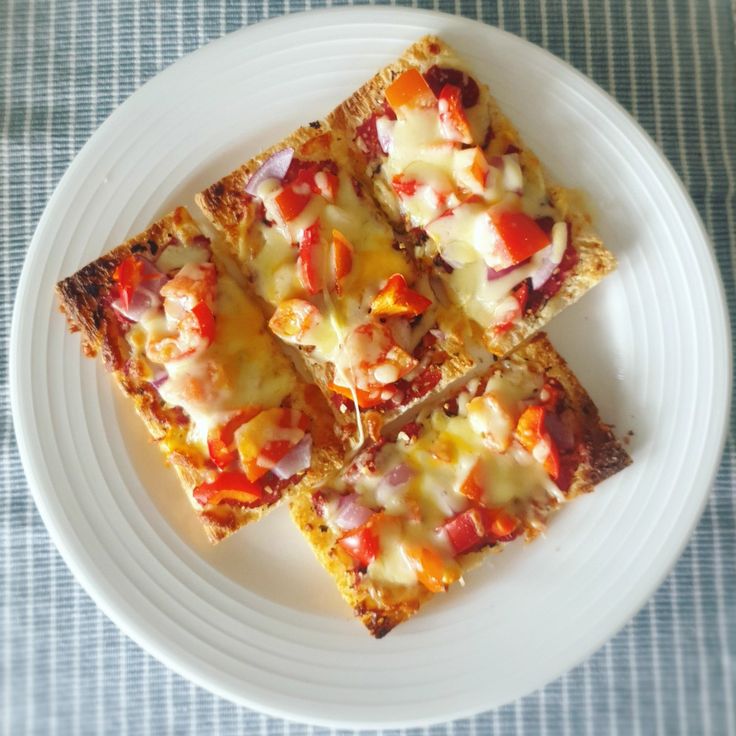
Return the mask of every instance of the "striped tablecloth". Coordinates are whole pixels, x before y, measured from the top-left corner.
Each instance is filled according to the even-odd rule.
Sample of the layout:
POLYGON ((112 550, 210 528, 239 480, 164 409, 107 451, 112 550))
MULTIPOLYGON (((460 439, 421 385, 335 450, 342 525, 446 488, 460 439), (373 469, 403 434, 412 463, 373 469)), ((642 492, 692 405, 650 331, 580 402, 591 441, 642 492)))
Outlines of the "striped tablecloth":
MULTIPOLYGON (((220 700, 167 670, 120 633, 77 585, 52 545, 28 492, 14 440, 8 393, 7 350, 13 297, 27 246, 47 199, 77 151, 114 108, 148 79, 181 56, 226 33, 271 16, 304 9, 304 0, 271 0, 204 2, 42 2, 0 2, 0 351, 0 660, 0 733, 11 734, 302 733, 312 728, 275 720, 220 700)), ((734 320, 736 256, 734 190, 736 159, 736 56, 734 48, 734 9, 727 0, 459 0, 432 4, 421 0, 413 4, 465 15, 527 37, 573 64, 617 98, 653 136, 683 179, 712 236, 734 320)), ((734 421, 709 505, 682 559, 648 605, 611 641, 585 663, 537 693, 494 712, 430 729, 435 734, 736 734, 736 454, 734 421)))

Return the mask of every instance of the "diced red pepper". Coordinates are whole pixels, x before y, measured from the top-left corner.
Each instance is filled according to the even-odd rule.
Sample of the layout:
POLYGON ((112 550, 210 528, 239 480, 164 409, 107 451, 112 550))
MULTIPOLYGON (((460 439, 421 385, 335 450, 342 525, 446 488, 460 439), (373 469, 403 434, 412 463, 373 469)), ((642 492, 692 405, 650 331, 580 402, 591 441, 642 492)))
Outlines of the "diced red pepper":
POLYGON ((420 582, 431 592, 442 592, 460 577, 460 569, 456 562, 444 560, 440 554, 432 548, 407 546, 404 551, 409 558, 420 582))
POLYGON ((217 475, 214 481, 201 484, 194 489, 194 499, 203 507, 209 505, 216 505, 221 503, 250 506, 257 504, 264 497, 263 489, 240 472, 222 472, 217 475))
POLYGON ((405 277, 399 273, 391 275, 386 284, 376 296, 371 304, 371 311, 374 316, 396 316, 413 318, 425 312, 432 304, 431 300, 408 287, 405 277))
POLYGON ((128 309, 134 293, 138 286, 144 281, 157 279, 160 275, 155 269, 150 269, 151 273, 146 276, 143 260, 138 256, 134 255, 130 255, 120 262, 115 269, 113 273, 113 279, 117 282, 119 296, 124 308, 128 309))
POLYGON ((448 140, 461 143, 469 144, 473 143, 471 129, 461 101, 461 89, 451 84, 446 84, 442 89, 439 96, 438 105, 441 129, 444 137, 448 140))
POLYGON ((521 526, 519 519, 501 508, 483 508, 479 510, 486 533, 486 537, 491 541, 510 541, 521 526))
POLYGON ((198 323, 200 333, 203 339, 209 343, 211 343, 215 335, 215 319, 212 311, 205 302, 200 302, 192 308, 192 312, 196 318, 198 323))
POLYGON ((547 447, 547 455, 543 462, 544 469, 554 481, 558 478, 560 470, 560 460, 559 451, 546 428, 545 423, 548 411, 542 406, 531 406, 524 410, 518 421, 515 433, 516 438, 527 451, 532 453, 539 444, 547 447))
POLYGON ((471 508, 454 517, 443 525, 456 555, 463 554, 484 544, 486 540, 486 531, 480 511, 476 508, 471 508))
POLYGON ((282 190, 275 198, 275 202, 284 221, 289 222, 295 219, 305 208, 309 203, 312 196, 311 191, 304 193, 295 189, 295 185, 287 185, 282 190))
POLYGON ((305 289, 311 294, 319 293, 323 289, 321 262, 320 221, 318 220, 304 230, 299 243, 299 253, 297 266, 300 280, 305 289))
POLYGON ((462 104, 466 109, 475 106, 478 102, 480 93, 478 85, 474 79, 465 72, 456 69, 434 65, 423 75, 435 95, 439 95, 445 85, 451 84, 461 89, 462 93, 462 104))
POLYGON ((363 525, 345 534, 339 539, 338 544, 358 563, 361 568, 365 568, 378 556, 380 544, 379 539, 371 527, 373 521, 370 520, 363 525))
POLYGON ((475 503, 482 503, 485 491, 485 475, 482 461, 478 458, 465 479, 459 489, 459 493, 475 503))
POLYGON ((501 255, 509 265, 515 265, 527 259, 550 243, 549 237, 533 218, 521 212, 492 210, 490 214, 492 223, 495 228, 504 251, 501 255))
POLYGON ((394 111, 398 112, 401 107, 406 106, 415 108, 435 106, 437 100, 429 85, 420 72, 415 68, 411 68, 398 76, 386 90, 386 99, 394 111))
POLYGON ((237 459, 238 454, 234 444, 234 433, 238 428, 258 414, 262 408, 253 405, 239 411, 223 425, 211 429, 208 434, 208 448, 210 457, 217 467, 224 469, 237 459))
POLYGON ((333 267, 335 278, 335 289, 339 295, 341 292, 341 282, 350 272, 352 268, 353 250, 353 246, 341 232, 333 228, 332 253, 333 267))

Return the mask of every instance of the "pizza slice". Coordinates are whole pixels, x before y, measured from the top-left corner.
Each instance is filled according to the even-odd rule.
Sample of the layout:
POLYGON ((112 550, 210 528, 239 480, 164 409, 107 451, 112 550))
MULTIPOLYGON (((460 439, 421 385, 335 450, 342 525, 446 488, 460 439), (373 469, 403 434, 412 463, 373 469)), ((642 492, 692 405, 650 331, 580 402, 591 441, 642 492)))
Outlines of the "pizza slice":
POLYGON ((318 390, 301 380, 270 334, 254 300, 214 252, 210 240, 199 231, 186 209, 179 208, 140 234, 57 284, 57 294, 72 331, 81 331, 85 354, 99 356, 136 408, 164 455, 173 465, 211 541, 219 541, 250 521, 257 519, 284 496, 313 485, 341 466, 343 450, 332 429, 334 418, 318 390))
POLYGON ((428 36, 409 48, 399 60, 383 69, 328 117, 328 123, 351 142, 351 156, 357 173, 395 224, 414 236, 414 253, 445 285, 450 296, 483 330, 487 349, 501 356, 543 327, 558 312, 577 299, 616 267, 614 256, 604 248, 580 202, 581 196, 552 183, 486 88, 440 39, 428 36))
POLYGON ((376 438, 379 428, 433 391, 437 391, 475 366, 483 351, 464 315, 434 293, 428 275, 417 268, 404 240, 398 237, 363 186, 351 173, 346 143, 323 123, 313 123, 244 165, 197 196, 199 206, 218 229, 223 232, 265 304, 271 330, 286 343, 298 347, 315 380, 332 403, 349 435, 362 441, 364 423, 369 436, 376 438))
POLYGON ((498 550, 519 536, 531 540, 543 530, 551 511, 627 466, 632 460, 599 418, 597 408, 543 333, 491 367, 483 378, 475 378, 441 406, 423 410, 416 422, 405 425, 392 440, 376 443, 358 456, 336 480, 291 502, 292 516, 313 547, 318 558, 335 579, 344 598, 373 635, 379 638, 417 611, 423 602, 462 578, 463 573, 491 549, 498 550))

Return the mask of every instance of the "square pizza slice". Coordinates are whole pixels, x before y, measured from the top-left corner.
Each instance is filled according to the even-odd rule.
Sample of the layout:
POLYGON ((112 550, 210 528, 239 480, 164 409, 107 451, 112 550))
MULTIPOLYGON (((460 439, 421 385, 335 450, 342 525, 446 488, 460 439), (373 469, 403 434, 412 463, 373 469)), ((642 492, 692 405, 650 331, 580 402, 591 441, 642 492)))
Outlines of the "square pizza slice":
POLYGON ((434 294, 429 275, 417 267, 403 239, 398 236, 363 185, 352 175, 345 142, 323 123, 312 123, 312 127, 300 129, 279 144, 250 161, 199 194, 196 201, 215 226, 223 232, 262 298, 272 331, 284 341, 298 347, 313 376, 335 408, 348 434, 361 441, 365 423, 367 435, 376 437, 380 426, 400 415, 431 392, 440 390, 475 366, 487 354, 472 334, 471 323, 446 299, 444 303, 434 294))
POLYGON ((471 71, 439 38, 426 37, 408 49, 399 60, 385 68, 328 116, 327 122, 349 140, 357 173, 395 224, 414 236, 414 250, 419 259, 442 280, 451 298, 482 328, 487 348, 501 356, 543 327, 557 313, 576 300, 615 267, 615 259, 594 231, 580 195, 553 183, 486 88, 471 71))
POLYGON ((71 329, 82 333, 84 353, 100 357, 126 395, 131 398, 151 435, 175 469, 212 542, 220 540, 250 521, 257 519, 284 496, 306 488, 338 469, 344 452, 333 431, 334 417, 319 391, 300 379, 268 329, 254 299, 238 280, 240 273, 218 258, 209 239, 199 231, 187 210, 181 207, 146 230, 57 284, 57 293, 71 329))
POLYGON ((373 635, 379 638, 416 612, 429 596, 444 591, 490 550, 498 550, 519 536, 531 540, 543 530, 551 511, 627 466, 632 461, 607 426, 601 423, 596 406, 542 333, 504 359, 497 361, 482 378, 475 378, 440 406, 422 409, 416 421, 404 426, 394 437, 367 447, 337 478, 291 502, 292 515, 324 567, 333 575, 345 600, 373 635))

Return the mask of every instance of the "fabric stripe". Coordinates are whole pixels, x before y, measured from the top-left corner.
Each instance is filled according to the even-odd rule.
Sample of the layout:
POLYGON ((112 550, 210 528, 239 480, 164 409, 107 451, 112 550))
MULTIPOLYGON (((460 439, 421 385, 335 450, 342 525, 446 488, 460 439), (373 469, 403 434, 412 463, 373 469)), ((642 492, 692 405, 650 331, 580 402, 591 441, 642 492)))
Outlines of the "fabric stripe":
MULTIPOLYGON (((38 1, 0 3, 0 263, 0 345, 7 345, 13 298, 26 247, 47 199, 76 152, 114 108, 143 83, 184 54, 243 25, 307 7, 346 3, 342 0, 265 0, 201 2, 186 0, 81 0, 76 3, 38 1)), ((27 492, 12 431, 7 384, 7 360, 0 361, 0 643, 1 733, 230 734, 333 733, 262 716, 213 697, 173 674, 124 637, 77 586, 50 541, 27 492)), ((726 0, 401 0, 401 4, 440 9, 493 23, 550 48, 611 92, 658 142, 686 184, 711 235, 725 285, 731 318, 736 324, 736 249, 734 153, 736 149, 736 58, 734 47, 734 7, 726 0)), ((410 733, 419 734, 736 734, 733 667, 736 660, 736 405, 729 438, 707 510, 687 550, 662 588, 627 627, 587 662, 529 697, 491 713, 410 733)))

